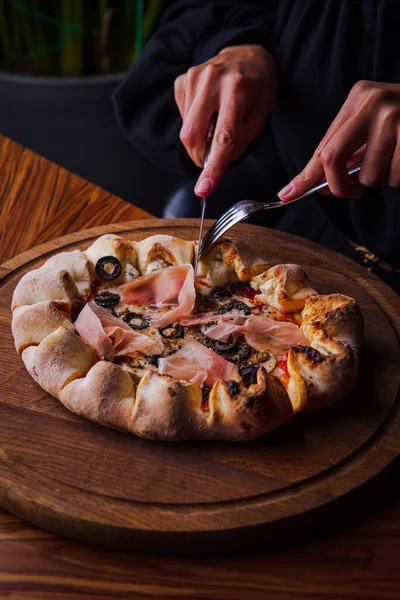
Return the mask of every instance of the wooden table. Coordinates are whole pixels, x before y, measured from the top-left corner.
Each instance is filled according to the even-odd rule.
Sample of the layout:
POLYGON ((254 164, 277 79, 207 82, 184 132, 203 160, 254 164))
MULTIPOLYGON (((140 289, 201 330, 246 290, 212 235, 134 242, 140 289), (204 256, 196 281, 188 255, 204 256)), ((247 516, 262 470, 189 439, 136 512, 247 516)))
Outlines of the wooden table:
MULTIPOLYGON (((379 496, 356 507, 351 516, 338 523, 328 524, 327 530, 316 532, 313 537, 281 550, 253 556, 205 559, 153 557, 137 556, 102 550, 59 538, 29 525, 0 508, 0 596, 12 599, 47 599, 68 600, 74 598, 113 600, 119 598, 143 598, 260 600, 266 598, 277 600, 380 600, 400 598, 400 487, 397 474, 389 476, 379 496)), ((151 215, 96 187, 0 135, 0 262, 47 240, 75 231, 102 224, 147 218, 151 215)))

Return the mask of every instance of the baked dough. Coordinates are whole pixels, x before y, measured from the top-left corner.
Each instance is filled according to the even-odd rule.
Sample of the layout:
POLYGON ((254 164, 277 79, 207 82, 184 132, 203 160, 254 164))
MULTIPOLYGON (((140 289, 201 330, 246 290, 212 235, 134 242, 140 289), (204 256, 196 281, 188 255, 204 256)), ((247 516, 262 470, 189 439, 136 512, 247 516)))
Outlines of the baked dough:
POLYGON ((139 272, 143 275, 150 273, 157 270, 171 266, 177 266, 185 264, 190 264, 193 262, 194 242, 190 241, 186 241, 172 236, 160 234, 146 238, 140 241, 135 244, 138 260, 138 266, 139 272))
POLYGON ((216 380, 205 402, 200 383, 179 380, 161 374, 151 365, 142 367, 140 378, 123 365, 100 360, 93 349, 78 336, 73 325, 77 309, 88 300, 92 287, 100 283, 95 269, 97 261, 104 256, 115 256, 123 266, 120 276, 110 283, 110 288, 161 268, 193 263, 197 249, 196 243, 164 235, 152 236, 136 243, 109 233, 99 238, 85 251, 65 252, 50 258, 42 267, 23 276, 15 289, 12 302, 13 317, 12 327, 16 348, 33 379, 75 413, 104 425, 155 440, 211 439, 245 441, 256 439, 292 418, 295 413, 323 408, 346 397, 353 387, 357 374, 363 331, 362 315, 355 300, 341 294, 317 295, 305 273, 299 266, 291 264, 271 265, 264 260, 255 258, 251 250, 242 243, 225 240, 216 245, 199 264, 198 276, 210 286, 222 286, 232 281, 247 281, 258 292, 257 302, 265 303, 296 321, 308 344, 291 347, 287 357, 287 373, 281 370, 273 357, 257 370, 257 382, 249 384, 216 380))
POLYGON ((232 281, 238 280, 248 282, 253 277, 271 267, 265 260, 255 257, 250 248, 240 241, 226 240, 222 240, 210 249, 207 255, 199 261, 198 270, 198 277, 206 279, 207 283, 212 287, 221 287, 232 281))

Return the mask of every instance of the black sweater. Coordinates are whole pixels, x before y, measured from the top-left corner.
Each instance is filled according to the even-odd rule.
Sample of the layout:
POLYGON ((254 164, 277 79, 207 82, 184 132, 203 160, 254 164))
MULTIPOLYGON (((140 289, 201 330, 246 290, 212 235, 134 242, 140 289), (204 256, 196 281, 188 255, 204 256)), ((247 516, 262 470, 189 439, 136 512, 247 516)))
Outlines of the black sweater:
MULTIPOLYGON (((181 121, 174 99, 173 86, 175 78, 192 66, 206 61, 227 46, 244 43, 260 43, 273 54, 277 63, 279 80, 277 101, 271 117, 271 126, 274 133, 280 158, 289 177, 295 176, 305 165, 342 105, 355 82, 361 79, 400 83, 400 1, 394 0, 177 0, 166 13, 160 28, 126 76, 114 95, 114 102, 121 127, 133 144, 151 160, 172 170, 193 174, 197 171, 179 140, 181 121)), ((400 192, 385 185, 366 190, 365 198, 359 200, 321 199, 321 204, 329 216, 348 236, 358 240, 386 260, 400 265, 400 192)))

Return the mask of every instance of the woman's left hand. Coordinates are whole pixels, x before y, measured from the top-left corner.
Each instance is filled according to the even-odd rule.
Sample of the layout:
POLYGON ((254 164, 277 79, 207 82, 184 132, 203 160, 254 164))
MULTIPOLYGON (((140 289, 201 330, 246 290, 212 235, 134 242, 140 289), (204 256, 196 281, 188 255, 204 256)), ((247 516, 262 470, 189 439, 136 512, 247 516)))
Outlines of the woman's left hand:
POLYGON ((353 87, 344 104, 306 166, 278 195, 283 201, 289 201, 304 193, 325 177, 329 185, 329 192, 339 197, 358 198, 363 195, 363 186, 372 187, 386 180, 392 188, 400 188, 400 84, 390 84, 367 81, 359 81, 353 87), (362 160, 362 167, 357 182, 347 174, 347 166, 362 160))

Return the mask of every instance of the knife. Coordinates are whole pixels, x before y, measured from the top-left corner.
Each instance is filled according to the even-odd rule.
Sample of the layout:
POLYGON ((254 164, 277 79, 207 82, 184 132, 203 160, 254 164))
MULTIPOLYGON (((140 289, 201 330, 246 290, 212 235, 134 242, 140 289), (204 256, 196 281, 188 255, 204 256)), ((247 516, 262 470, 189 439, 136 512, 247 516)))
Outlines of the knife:
MULTIPOLYGON (((206 144, 203 169, 206 167, 210 153, 215 130, 218 114, 217 112, 214 112, 210 120, 206 137, 206 144)), ((198 242, 197 252, 195 260, 194 271, 194 279, 196 278, 198 263, 198 259, 201 245, 202 241, 203 229, 206 206, 207 197, 202 197, 202 204, 198 242)))

